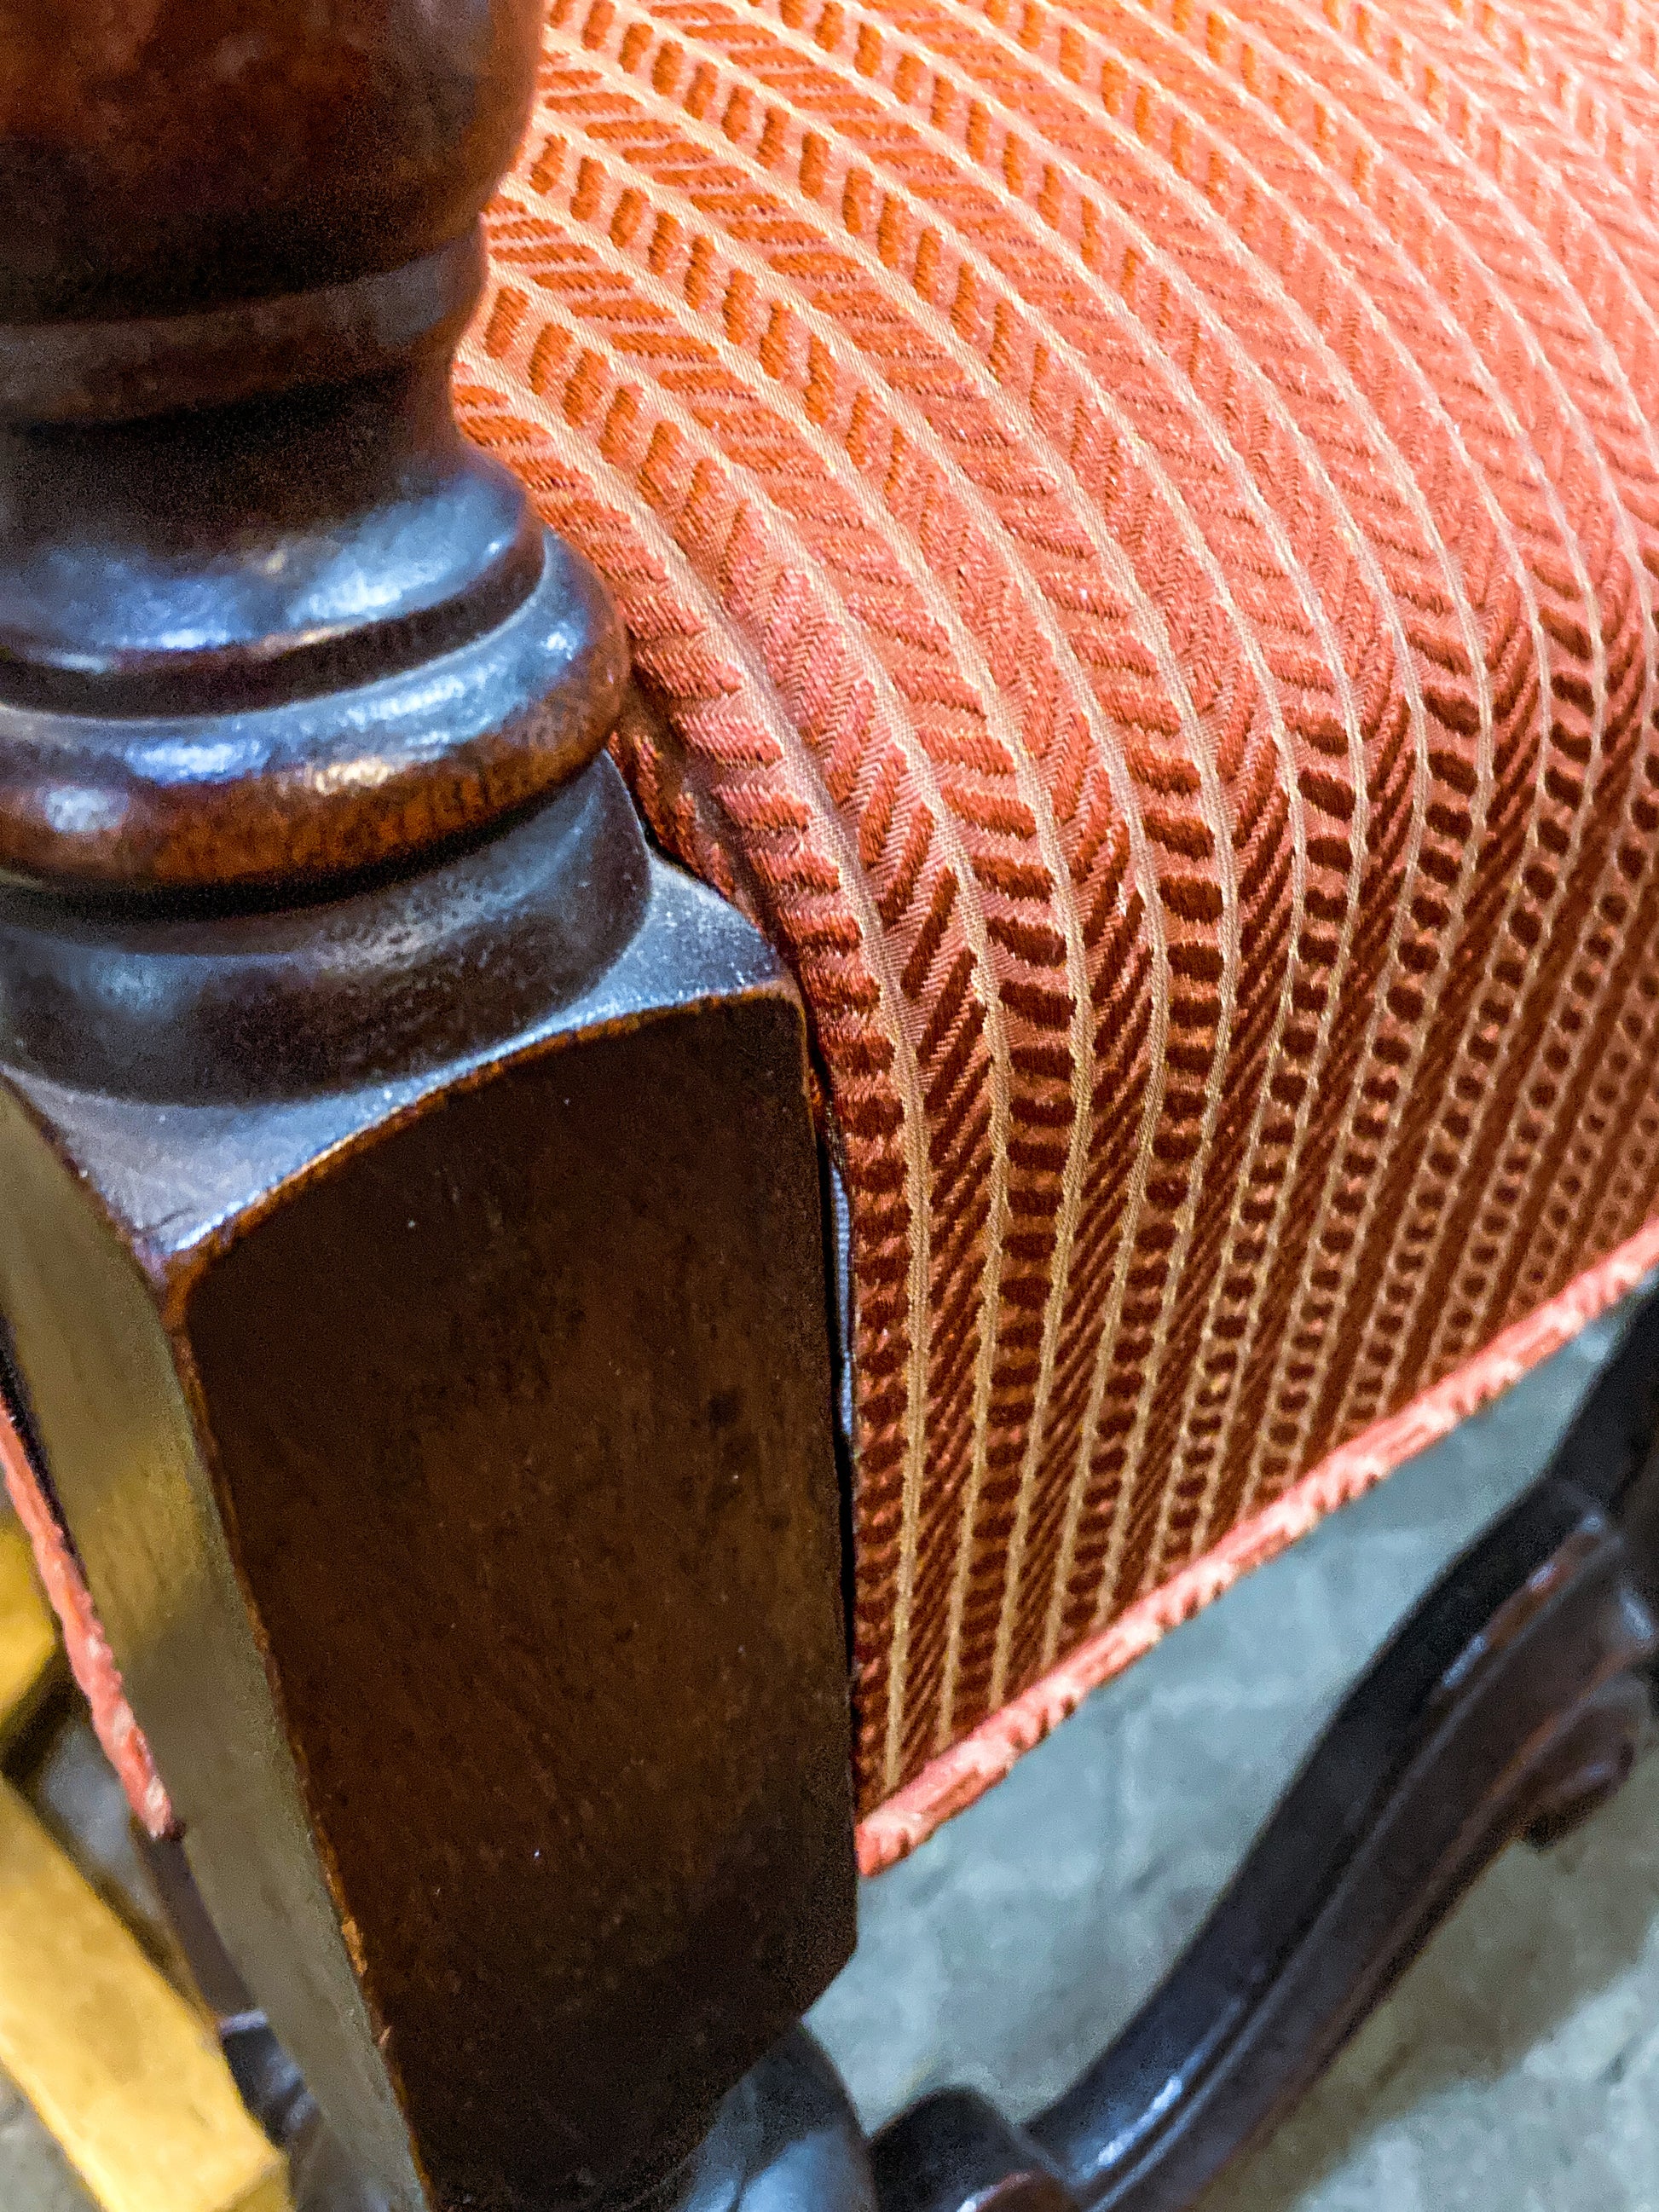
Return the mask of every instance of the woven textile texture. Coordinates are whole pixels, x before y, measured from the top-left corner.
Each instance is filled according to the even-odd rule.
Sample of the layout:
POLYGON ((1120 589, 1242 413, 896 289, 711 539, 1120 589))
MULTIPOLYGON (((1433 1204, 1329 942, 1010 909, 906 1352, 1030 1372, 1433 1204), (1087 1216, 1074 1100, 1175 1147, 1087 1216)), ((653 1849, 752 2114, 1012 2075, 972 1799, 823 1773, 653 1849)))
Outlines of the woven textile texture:
POLYGON ((641 689, 618 753, 660 840, 754 915, 799 976, 851 1210, 854 1291, 859 1781, 866 1812, 1370 1423, 1395 1413, 1642 1227, 1659 1176, 1659 9, 1629 0, 1250 0, 1240 8, 1127 0, 556 0, 529 140, 492 214, 493 279, 459 373, 465 420, 613 582, 631 628, 641 689))

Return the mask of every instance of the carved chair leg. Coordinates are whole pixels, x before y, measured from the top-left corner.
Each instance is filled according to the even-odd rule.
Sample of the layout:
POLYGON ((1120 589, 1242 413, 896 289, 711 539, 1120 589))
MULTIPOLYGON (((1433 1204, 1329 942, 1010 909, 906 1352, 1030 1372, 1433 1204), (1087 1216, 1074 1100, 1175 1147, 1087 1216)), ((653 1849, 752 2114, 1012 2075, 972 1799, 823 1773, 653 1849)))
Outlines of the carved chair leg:
MULTIPOLYGON (((1659 1594, 1659 1296, 1640 1310, 1543 1478, 1444 1573, 1349 1694, 1190 1949, 1127 2029, 1055 2105, 1019 2126, 974 2092, 930 2094, 866 2144, 833 2068, 804 2031, 792 2031, 730 2094, 704 2142, 642 2203, 642 2212, 1188 2212, 1225 2166, 1272 2127, 1322 2071, 1478 1874, 1515 1837, 1547 1844, 1619 1790, 1650 1734, 1659 1594)), ((265 2031, 242 2027, 231 2039, 250 2100, 279 2141, 314 2147, 319 2116, 265 2031)), ((324 2148, 302 2176, 301 2212, 380 2212, 344 2162, 324 2148)))
POLYGON ((451 359, 483 280, 480 213, 530 112, 541 0, 197 1, 127 19, 100 0, 0 0, 0 40, 27 95, 0 102, 0 1332, 42 1523, 85 1579, 204 1894, 236 1961, 342 2138, 396 2212, 517 2212, 628 2200, 684 2163, 739 2079, 829 1982, 852 1948, 854 1859, 831 1388, 802 1006, 766 943, 733 909, 652 855, 605 744, 625 696, 627 646, 599 580, 538 523, 521 483, 460 437, 449 407, 451 359))

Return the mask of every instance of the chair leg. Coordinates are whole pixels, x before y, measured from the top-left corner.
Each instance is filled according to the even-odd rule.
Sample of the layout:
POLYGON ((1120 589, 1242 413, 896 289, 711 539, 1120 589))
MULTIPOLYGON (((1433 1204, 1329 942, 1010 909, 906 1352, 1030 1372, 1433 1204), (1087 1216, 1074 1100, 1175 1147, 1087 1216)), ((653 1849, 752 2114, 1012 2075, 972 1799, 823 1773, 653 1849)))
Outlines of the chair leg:
MULTIPOLYGON (((849 2099, 830 2061, 805 2030, 796 2027, 726 2095, 704 2141, 670 2174, 641 2192, 606 2200, 608 2212, 878 2212, 868 2150, 849 2099)), ((289 2157, 297 2212, 388 2212, 386 2199, 342 2150, 293 2066, 260 2021, 238 2025, 225 2039, 232 2069, 252 2110, 289 2157)))
MULTIPOLYGON (((1512 1838, 1550 1844, 1620 1789, 1651 1730, 1650 1680, 1659 1648, 1659 1447, 1653 1443, 1659 1365, 1659 1296, 1640 1310, 1543 1478, 1444 1574, 1369 1668, 1334 1719, 1189 1950, 1126 2030, 1053 2106, 1019 2125, 976 2093, 951 2089, 927 2096, 866 2143, 830 2063, 802 2030, 793 2030, 729 2094, 701 2148, 628 2212, 1189 2212, 1224 2166, 1273 2127, 1328 2064, 1476 1876, 1512 1838)), ((266 2124, 290 2144, 315 2135, 316 2112, 256 2030, 236 2062, 266 2124)), ((320 2156, 300 2188, 301 2212, 378 2212, 337 2160, 320 2156)))
POLYGON ((125 1688, 112 1741, 136 1721, 222 1938, 337 2132, 399 2212, 511 2212, 637 2195, 697 2144, 729 2089, 817 1996, 852 1949, 854 1875, 832 1404, 803 1007, 764 941, 733 909, 652 855, 605 744, 625 696, 627 644, 599 580, 540 525, 518 479, 461 437, 450 410, 451 360, 485 276, 480 212, 529 115, 543 10, 535 0, 353 0, 351 6, 220 0, 112 15, 106 0, 0 7, 31 94, 0 106, 0 1327, 24 1495, 76 1569, 125 1688))

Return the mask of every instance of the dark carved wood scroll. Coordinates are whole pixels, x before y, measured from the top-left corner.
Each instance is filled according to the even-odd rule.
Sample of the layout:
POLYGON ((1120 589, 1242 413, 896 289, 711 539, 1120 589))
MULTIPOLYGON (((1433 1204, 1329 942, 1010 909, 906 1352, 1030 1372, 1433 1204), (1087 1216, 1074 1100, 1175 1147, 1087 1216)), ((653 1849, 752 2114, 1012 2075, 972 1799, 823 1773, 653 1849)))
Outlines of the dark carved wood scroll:
POLYGON ((457 436, 447 373, 482 273, 478 211, 523 127, 534 71, 539 0, 0 0, 0 1312, 34 1444, 179 1814, 191 1867, 232 1954, 353 2158, 366 2203, 495 2212, 630 2199, 692 2154, 731 2087, 832 1977, 853 1939, 848 1740, 821 1237, 799 1005, 771 954, 740 917, 650 855, 604 747, 628 673, 617 617, 596 578, 537 525, 516 483, 457 436))

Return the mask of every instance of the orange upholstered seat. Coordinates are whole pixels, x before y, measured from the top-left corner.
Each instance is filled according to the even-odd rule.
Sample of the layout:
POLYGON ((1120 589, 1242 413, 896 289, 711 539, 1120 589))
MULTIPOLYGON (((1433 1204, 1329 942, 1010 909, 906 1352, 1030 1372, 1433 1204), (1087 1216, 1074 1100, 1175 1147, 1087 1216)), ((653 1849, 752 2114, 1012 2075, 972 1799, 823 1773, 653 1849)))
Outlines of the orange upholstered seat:
POLYGON ((945 1753, 1370 1425, 1398 1413, 1622 1246, 1597 1295, 1635 1267, 1659 1172, 1659 765, 1654 731, 1659 548, 1659 10, 1630 0, 1249 0, 1234 8, 1172 1, 557 0, 530 137, 492 216, 493 281, 461 365, 463 413, 618 592, 641 684, 619 756, 661 842, 747 908, 787 955, 805 992, 851 1224, 860 1787, 869 1814, 945 1753))

